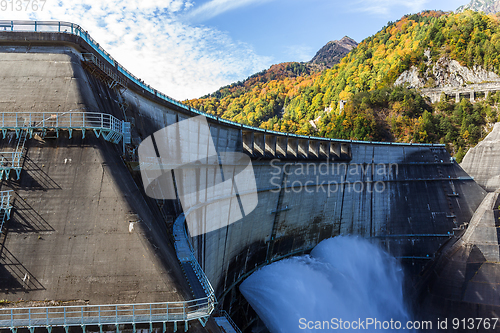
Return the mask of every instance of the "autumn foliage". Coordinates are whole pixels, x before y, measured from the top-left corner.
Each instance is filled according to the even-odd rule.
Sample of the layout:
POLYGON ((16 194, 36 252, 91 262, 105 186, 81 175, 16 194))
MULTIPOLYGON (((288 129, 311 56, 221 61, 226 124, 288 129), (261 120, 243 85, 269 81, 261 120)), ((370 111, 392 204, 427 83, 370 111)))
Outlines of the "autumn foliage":
POLYGON ((186 102, 192 106, 206 112, 241 123, 284 132, 349 139, 409 142, 440 142, 449 144, 450 150, 460 158, 469 147, 477 143, 487 132, 487 124, 497 121, 497 106, 500 96, 492 96, 472 105, 467 99, 458 103, 444 100, 432 106, 414 90, 392 86, 399 75, 414 65, 423 74, 429 61, 435 62, 444 55, 470 68, 477 65, 500 74, 500 27, 499 16, 468 11, 458 14, 433 11, 428 11, 417 14, 408 15, 396 22, 390 22, 376 34, 364 40, 334 67, 316 73, 305 63, 284 63, 272 66, 269 70, 258 73, 245 80, 222 88, 213 94, 186 102), (339 99, 349 101, 343 110, 339 110, 339 99), (424 53, 425 49, 430 51, 430 60, 424 53))

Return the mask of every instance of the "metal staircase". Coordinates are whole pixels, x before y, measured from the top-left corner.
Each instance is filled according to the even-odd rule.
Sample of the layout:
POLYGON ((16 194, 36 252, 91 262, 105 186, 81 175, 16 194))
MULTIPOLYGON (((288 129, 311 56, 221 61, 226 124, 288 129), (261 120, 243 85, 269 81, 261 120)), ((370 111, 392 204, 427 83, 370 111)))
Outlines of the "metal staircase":
POLYGON ((7 191, 0 191, 0 235, 4 230, 4 225, 6 221, 10 219, 11 207, 12 209, 11 201, 11 197, 13 192, 14 191, 11 190, 7 191))
POLYGON ((18 140, 15 151, 7 152, 0 152, 0 179, 4 179, 4 175, 6 180, 9 178, 11 170, 15 170, 17 177, 19 181, 22 168, 21 161, 24 151, 26 140, 29 133, 25 130, 20 130, 15 134, 18 136, 18 140))

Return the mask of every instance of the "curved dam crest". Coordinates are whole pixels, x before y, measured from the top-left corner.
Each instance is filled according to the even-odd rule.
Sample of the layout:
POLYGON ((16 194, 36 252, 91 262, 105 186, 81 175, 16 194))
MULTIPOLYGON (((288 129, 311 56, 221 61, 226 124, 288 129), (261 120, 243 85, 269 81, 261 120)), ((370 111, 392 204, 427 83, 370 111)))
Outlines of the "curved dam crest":
MULTIPOLYGON (((322 240, 335 236, 353 234, 370 239, 401 260, 411 285, 439 249, 470 220, 487 193, 450 156, 443 146, 350 142, 288 137, 281 133, 267 133, 222 122, 208 117, 208 125, 217 152, 236 152, 248 155, 252 161, 258 199, 256 208, 240 220, 208 233, 190 238, 195 256, 213 286, 221 308, 227 310, 242 327, 255 319, 255 315, 237 289, 240 282, 257 268, 293 254, 308 252, 322 240)), ((23 234, 11 228, 4 240, 5 247, 44 287, 43 291, 18 289, 24 300, 37 301, 43 299, 62 301, 83 299, 93 304, 109 301, 109 294, 114 296, 113 302, 176 300, 189 299, 192 294, 179 267, 169 239, 170 218, 182 212, 202 224, 214 224, 222 213, 203 198, 210 197, 211 180, 196 169, 183 169, 178 182, 190 186, 194 179, 207 192, 186 203, 173 200, 157 203, 145 195, 136 170, 131 163, 132 177, 120 159, 121 147, 89 137, 71 140, 63 136, 51 141, 47 138, 33 145, 25 156, 40 165, 51 166, 48 176, 63 185, 58 177, 69 177, 72 181, 64 184, 60 197, 54 196, 55 191, 33 191, 28 169, 23 172, 20 183, 9 181, 2 184, 17 191, 53 230, 33 230, 28 252, 23 234), (99 273, 107 278, 100 289, 92 278, 96 275, 94 263, 77 260, 90 244, 82 239, 80 248, 70 245, 72 215, 77 208, 82 221, 79 226, 96 238, 104 236, 106 240, 94 241, 92 249, 99 249, 102 267, 99 273), (109 247, 116 242, 120 245, 118 253, 137 257, 137 274, 129 274, 130 263, 115 266, 103 264, 115 260, 109 247), (74 276, 85 273, 89 277, 76 280, 59 278, 67 272, 53 274, 62 267, 59 252, 68 253, 68 261, 64 266, 74 276), (60 164, 73 153, 82 166, 73 165, 73 175, 60 164), (48 252, 40 251, 38 235, 53 239, 53 248, 48 252), (104 222, 101 211, 96 210, 95 193, 103 193, 103 209, 110 222, 104 222), (116 276, 127 276, 129 283, 116 283, 116 276), (133 228, 141 233, 129 233, 130 222, 137 222, 133 228), (109 185, 101 188, 104 173, 109 185), (133 237, 134 241, 120 241, 121 237, 133 237), (101 181, 93 172, 100 168, 101 181), (94 219, 85 219, 94 213, 99 214, 94 219), (145 278, 150 280, 148 286, 143 285, 145 278), (82 205, 80 200, 87 200, 89 205, 82 205), (108 288, 116 284, 116 292, 108 288)), ((160 98, 117 71, 81 37, 62 33, 0 32, 0 64, 4 84, 0 85, 0 112, 42 112, 80 110, 105 112, 132 123, 131 141, 125 156, 156 131, 195 116, 189 109, 160 98), (93 54, 113 76, 98 75, 90 69, 82 54, 93 54), (125 85, 118 93, 109 83, 110 78, 125 85)), ((17 300, 19 295, 6 288, 0 298, 17 300)), ((13 145, 4 139, 5 148, 13 145)))

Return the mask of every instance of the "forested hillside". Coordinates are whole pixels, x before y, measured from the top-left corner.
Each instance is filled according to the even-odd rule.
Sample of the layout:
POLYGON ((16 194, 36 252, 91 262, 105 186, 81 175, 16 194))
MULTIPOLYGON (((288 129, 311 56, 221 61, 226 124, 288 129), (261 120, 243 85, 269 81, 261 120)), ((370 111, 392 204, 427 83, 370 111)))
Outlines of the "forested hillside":
MULTIPOLYGON (((255 75, 243 83, 232 85, 204 98, 188 101, 189 104, 199 109, 231 120, 278 131, 347 139, 396 141, 401 142, 438 142, 450 144, 450 150, 460 160, 466 150, 477 143, 487 132, 489 123, 497 121, 497 105, 500 100, 499 93, 472 105, 467 99, 457 103, 443 100, 433 106, 414 90, 392 86, 400 74, 415 65, 420 73, 427 73, 428 67, 443 57, 456 60, 466 67, 480 66, 500 74, 500 30, 499 15, 489 15, 468 11, 459 14, 430 11, 420 13, 406 16, 396 22, 391 22, 375 35, 364 40, 334 67, 320 72, 311 73, 304 64, 290 63, 275 65, 263 75, 255 75), (339 110, 338 103, 340 99, 349 101, 343 110, 339 110)), ((434 79, 429 77, 429 87, 434 79)))

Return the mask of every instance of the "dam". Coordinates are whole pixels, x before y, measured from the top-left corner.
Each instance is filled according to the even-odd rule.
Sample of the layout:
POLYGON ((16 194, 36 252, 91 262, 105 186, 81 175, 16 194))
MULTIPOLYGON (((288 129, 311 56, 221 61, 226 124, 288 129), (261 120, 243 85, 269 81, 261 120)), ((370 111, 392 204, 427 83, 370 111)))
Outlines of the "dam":
MULTIPOLYGON (((372 240, 401 261, 406 273, 409 291, 422 279, 439 282, 432 265, 442 249, 462 235, 483 203, 492 201, 491 188, 471 176, 478 174, 496 185, 494 177, 464 166, 468 173, 451 158, 444 145, 366 142, 320 138, 268 131, 236 123, 197 111, 161 93, 126 70, 77 24, 62 22, 0 21, 0 74, 0 111, 2 119, 2 187, 0 265, 0 329, 13 331, 57 328, 85 330, 134 330, 144 328, 151 330, 204 332, 217 330, 215 317, 233 319, 242 331, 248 331, 258 318, 238 290, 239 284, 258 268, 283 258, 308 252, 322 240, 339 235, 357 235, 372 240), (246 192, 229 198, 212 190, 214 181, 195 168, 184 168, 180 174, 174 173, 177 192, 190 192, 195 179, 201 189, 193 200, 156 200, 146 195, 137 157, 140 145, 155 132, 201 115, 205 117, 217 153, 241 153, 251 160, 257 197, 254 208, 232 223, 220 223, 229 212, 218 210, 245 200, 246 192), (223 227, 199 235, 186 228, 186 220, 223 227)), ((461 302, 478 303, 472 299, 454 300, 455 307, 461 302)), ((190 138, 199 132, 195 129, 185 134, 190 138)), ((497 311, 494 305, 484 311, 497 311)))

